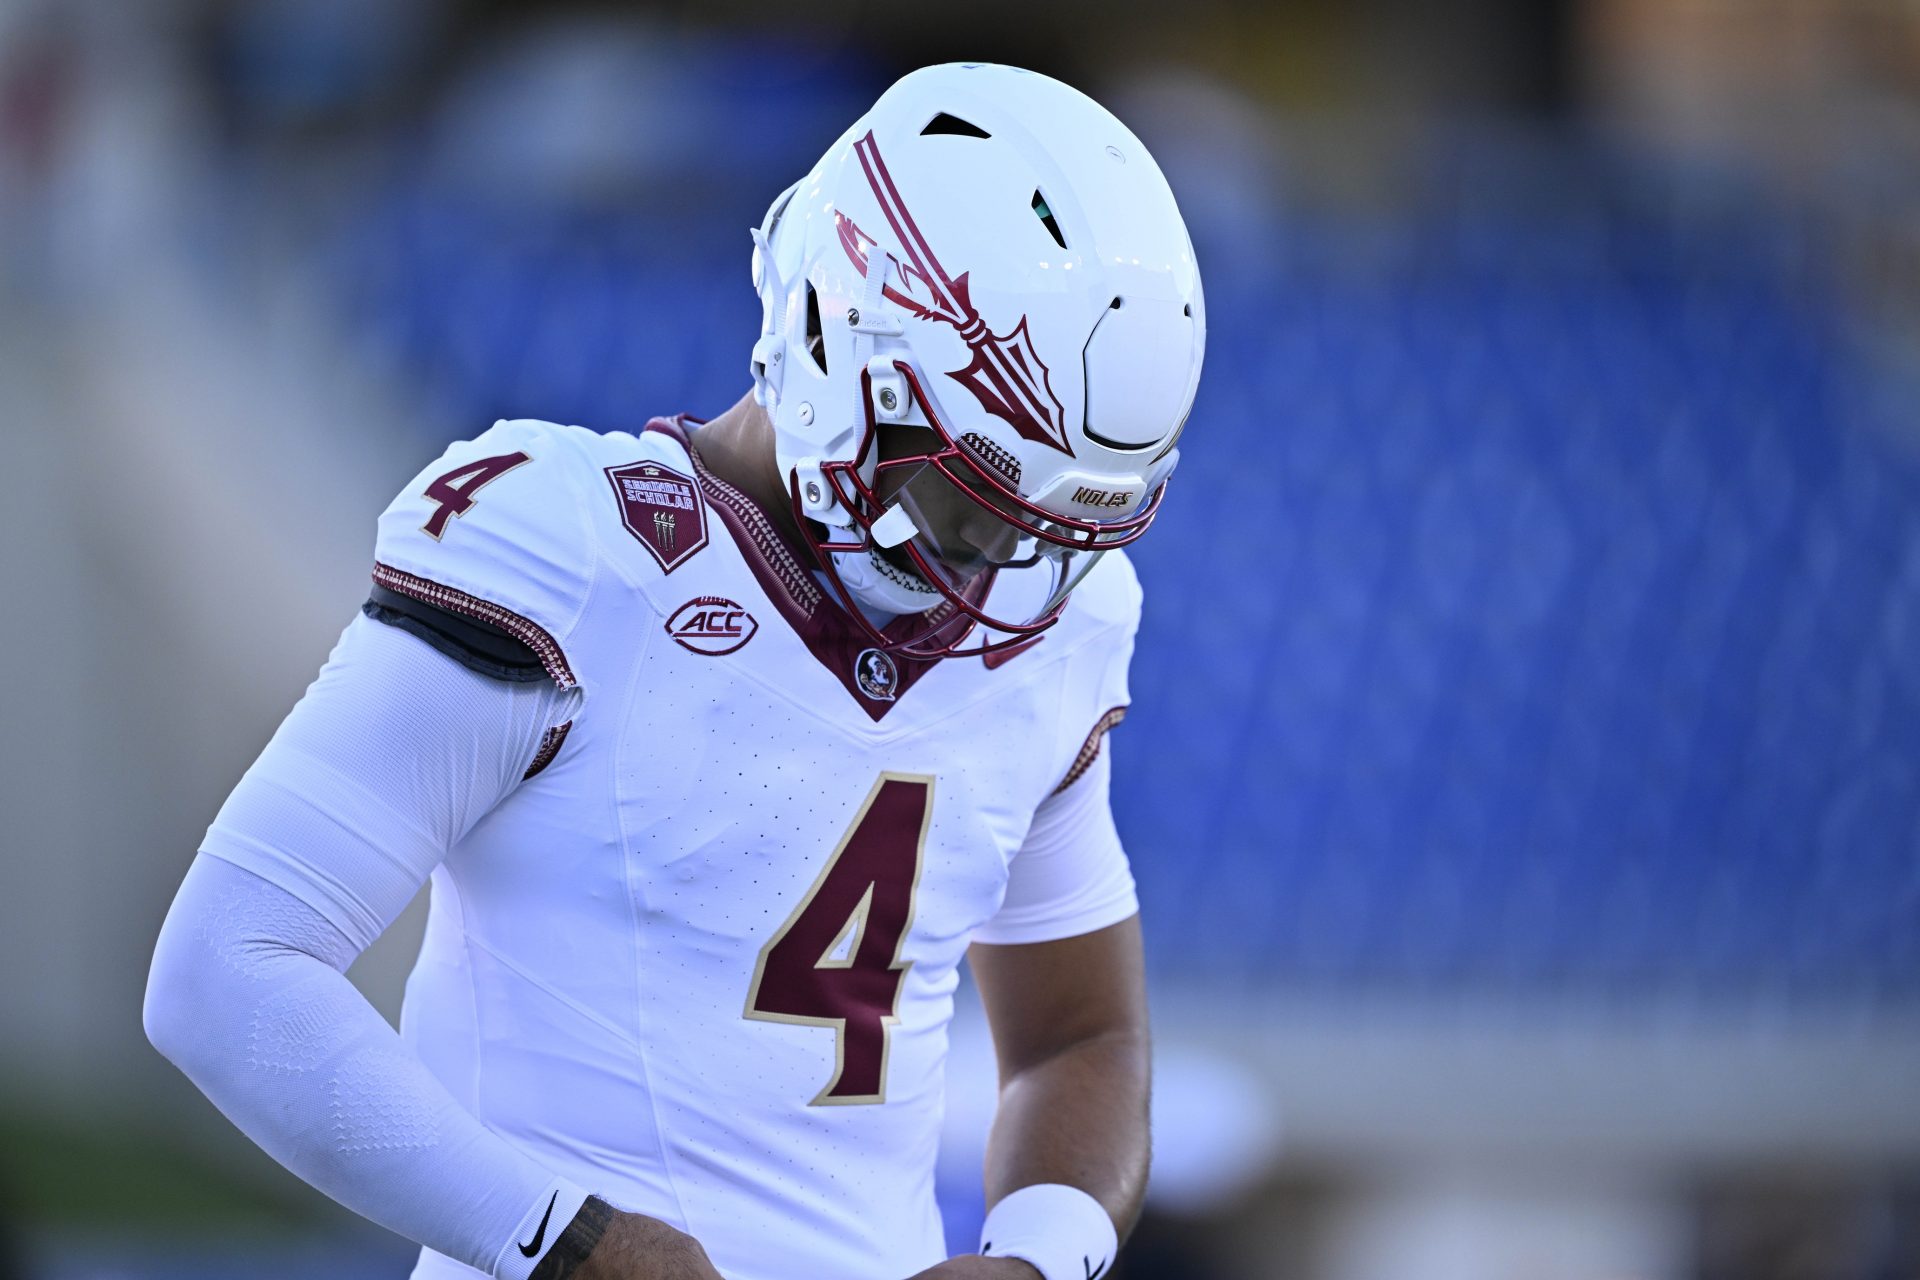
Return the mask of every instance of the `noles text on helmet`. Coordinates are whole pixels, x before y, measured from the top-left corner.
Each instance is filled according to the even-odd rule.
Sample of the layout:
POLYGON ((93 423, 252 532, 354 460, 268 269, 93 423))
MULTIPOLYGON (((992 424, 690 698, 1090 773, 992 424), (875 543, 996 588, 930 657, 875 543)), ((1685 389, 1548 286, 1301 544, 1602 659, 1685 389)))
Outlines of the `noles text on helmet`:
POLYGON ((870 629, 876 646, 927 658, 1008 646, 1052 625, 1071 590, 1104 552, 1138 538, 1157 513, 1199 378, 1205 339, 1204 299, 1190 240, 1165 176, 1137 138, 1113 115, 1074 88, 1038 74, 982 63, 926 67, 899 80, 833 146, 808 175, 778 196, 754 237, 753 278, 763 306, 762 334, 752 353, 756 400, 768 411, 796 519, 843 603, 870 629), (881 632, 860 610, 920 617, 922 626, 881 632))

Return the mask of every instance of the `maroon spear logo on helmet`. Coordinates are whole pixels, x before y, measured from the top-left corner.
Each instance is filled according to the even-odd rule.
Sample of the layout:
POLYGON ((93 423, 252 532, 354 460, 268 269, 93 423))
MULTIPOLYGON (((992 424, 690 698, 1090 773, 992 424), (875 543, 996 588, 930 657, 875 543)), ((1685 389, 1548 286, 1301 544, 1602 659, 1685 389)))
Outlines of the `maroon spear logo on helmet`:
MULTIPOLYGON (((901 280, 916 293, 924 290, 930 301, 922 301, 887 284, 884 296, 919 317, 941 321, 954 327, 973 355, 970 364, 950 374, 973 393, 985 411, 1009 423, 1020 436, 1074 456, 1064 428, 1065 410, 1050 386, 1048 369, 1033 346, 1025 314, 1008 334, 994 334, 971 303, 967 272, 951 278, 937 258, 899 195, 870 131, 854 145, 868 182, 888 222, 908 257, 900 268, 901 280)), ((843 214, 835 213, 839 237, 851 261, 864 272, 876 242, 843 214)))

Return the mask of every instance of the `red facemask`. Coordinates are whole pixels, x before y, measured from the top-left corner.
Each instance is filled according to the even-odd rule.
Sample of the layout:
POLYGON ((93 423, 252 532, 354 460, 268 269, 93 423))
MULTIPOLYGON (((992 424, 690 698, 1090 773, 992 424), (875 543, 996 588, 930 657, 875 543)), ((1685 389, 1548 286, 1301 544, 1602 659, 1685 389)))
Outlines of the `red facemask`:
POLYGON ((1008 459, 985 437, 955 435, 945 426, 910 364, 894 362, 936 439, 931 450, 881 459, 870 374, 861 373, 866 426, 854 460, 824 463, 820 470, 865 538, 835 541, 831 531, 807 518, 794 480, 792 498, 795 518, 844 609, 865 630, 874 646, 900 655, 928 659, 989 653, 1023 644, 1058 621, 1070 593, 1106 551, 1128 545, 1144 533, 1159 511, 1166 485, 1162 480, 1134 513, 1108 523, 1058 515, 1023 497, 1008 474, 1008 459), (872 553, 896 571, 908 569, 941 599, 933 608, 880 628, 866 618, 835 562, 835 554, 872 553), (874 527, 898 507, 917 531, 888 554, 874 527), (874 457, 872 484, 862 477, 874 457))

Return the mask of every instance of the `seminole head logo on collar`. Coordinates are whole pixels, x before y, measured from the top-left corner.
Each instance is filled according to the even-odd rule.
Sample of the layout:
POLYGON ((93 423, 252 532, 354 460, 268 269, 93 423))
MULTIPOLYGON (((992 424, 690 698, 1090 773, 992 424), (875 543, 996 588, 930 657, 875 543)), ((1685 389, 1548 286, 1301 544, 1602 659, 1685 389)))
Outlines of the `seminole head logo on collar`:
POLYGON ((899 682, 899 672, 890 654, 877 648, 868 648, 861 651, 855 659, 855 680, 861 692, 869 699, 892 702, 897 697, 899 682))
MULTIPOLYGON (((899 277, 915 294, 926 293, 926 301, 886 284, 883 295, 915 316, 952 325, 972 353, 972 363, 949 374, 972 392, 986 412, 1007 422, 1019 436, 1074 456, 1064 427, 1065 410, 1050 386, 1049 372, 1032 343, 1025 314, 1008 334, 994 334, 970 301, 967 272, 952 278, 939 261, 903 202, 870 131, 854 145, 868 183, 907 257, 899 277)), ((835 212, 839 240, 852 262, 864 272, 876 242, 845 215, 835 212)))

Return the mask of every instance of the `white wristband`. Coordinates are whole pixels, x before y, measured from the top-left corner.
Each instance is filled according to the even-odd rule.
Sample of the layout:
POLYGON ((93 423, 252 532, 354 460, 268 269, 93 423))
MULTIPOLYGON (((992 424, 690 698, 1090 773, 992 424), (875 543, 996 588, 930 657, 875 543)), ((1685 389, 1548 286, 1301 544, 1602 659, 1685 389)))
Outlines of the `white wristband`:
POLYGON ((526 1280, 581 1209, 589 1194, 565 1179, 556 1178, 543 1188, 497 1256, 491 1274, 498 1280, 526 1280))
POLYGON ((1086 1192, 1061 1184, 1039 1184, 1018 1189, 997 1203, 989 1213, 982 1230, 981 1255, 1015 1258, 1028 1262, 1047 1280, 1097 1280, 1109 1270, 1119 1247, 1116 1229, 1105 1209, 1086 1192))

